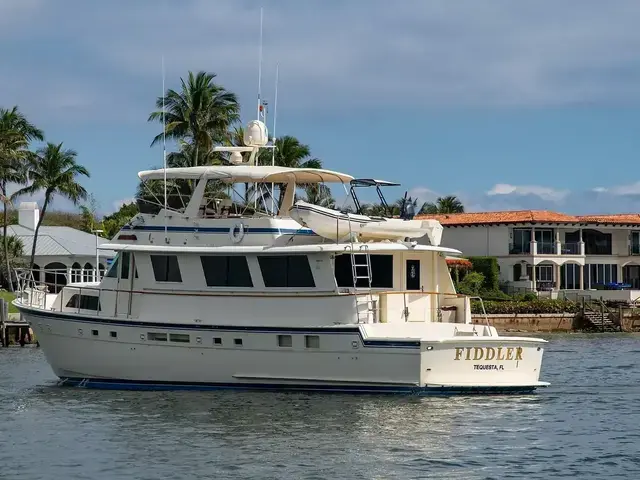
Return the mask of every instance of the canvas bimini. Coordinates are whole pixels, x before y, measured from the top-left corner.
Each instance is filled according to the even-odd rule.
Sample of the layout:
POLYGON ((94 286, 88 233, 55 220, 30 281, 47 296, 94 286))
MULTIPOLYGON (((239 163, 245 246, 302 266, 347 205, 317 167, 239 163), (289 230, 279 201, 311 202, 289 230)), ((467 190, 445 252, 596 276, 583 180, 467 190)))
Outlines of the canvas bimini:
POLYGON ((445 259, 461 252, 440 245, 441 227, 435 222, 411 222, 400 219, 372 219, 378 224, 368 229, 366 220, 346 215, 324 224, 303 213, 307 204, 295 203, 296 186, 323 183, 349 186, 354 179, 350 175, 328 170, 256 166, 253 161, 258 150, 267 146, 265 125, 252 121, 244 147, 218 147, 236 165, 152 170, 138 173, 149 191, 139 199, 144 208, 109 242, 100 247, 118 252, 105 277, 94 283, 69 282, 61 288, 52 284, 46 271, 21 271, 20 293, 14 303, 35 332, 49 364, 63 384, 98 388, 213 389, 217 388, 397 393, 528 392, 547 384, 539 379, 545 341, 539 338, 500 336, 491 325, 472 323, 470 298, 456 293, 445 259), (339 234, 334 237, 327 225, 334 221, 339 234), (168 196, 160 194, 166 177, 168 196))

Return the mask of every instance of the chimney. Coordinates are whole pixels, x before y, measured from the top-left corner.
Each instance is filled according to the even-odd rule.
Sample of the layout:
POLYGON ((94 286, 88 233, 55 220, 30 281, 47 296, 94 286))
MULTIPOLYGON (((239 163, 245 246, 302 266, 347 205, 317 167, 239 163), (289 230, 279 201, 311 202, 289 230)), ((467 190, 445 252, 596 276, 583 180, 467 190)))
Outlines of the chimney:
POLYGON ((34 231, 36 227, 39 220, 39 208, 36 202, 21 202, 18 208, 18 221, 19 225, 30 229, 34 231))

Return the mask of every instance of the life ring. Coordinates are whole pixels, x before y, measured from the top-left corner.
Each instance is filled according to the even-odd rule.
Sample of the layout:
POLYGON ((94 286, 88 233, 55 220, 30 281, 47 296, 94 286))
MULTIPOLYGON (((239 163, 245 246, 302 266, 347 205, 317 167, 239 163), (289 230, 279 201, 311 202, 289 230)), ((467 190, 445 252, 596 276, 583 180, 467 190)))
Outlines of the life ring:
POLYGON ((242 223, 238 223, 234 225, 229 229, 229 236, 232 242, 237 244, 241 242, 243 238, 245 233, 244 228, 244 224, 242 223))

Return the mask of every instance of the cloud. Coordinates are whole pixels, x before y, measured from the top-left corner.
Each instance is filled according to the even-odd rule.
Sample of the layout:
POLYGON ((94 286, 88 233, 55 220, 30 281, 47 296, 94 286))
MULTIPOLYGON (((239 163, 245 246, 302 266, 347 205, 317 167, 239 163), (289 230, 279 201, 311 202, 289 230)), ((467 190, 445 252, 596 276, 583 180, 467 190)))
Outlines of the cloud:
POLYGON ((620 185, 607 188, 601 187, 594 188, 593 191, 597 193, 608 193, 615 196, 640 196, 640 181, 634 183, 626 185, 620 185))
POLYGON ((506 195, 523 196, 535 196, 547 201, 556 202, 560 202, 565 199, 570 192, 567 190, 558 190, 553 188, 535 185, 524 185, 518 186, 507 184, 495 184, 492 189, 487 192, 488 196, 506 195))
MULTIPOLYGON (((364 10, 359 2, 286 1, 268 3, 265 7, 263 93, 271 97, 275 64, 279 62, 281 109, 335 112, 335 108, 400 106, 418 108, 426 106, 469 107, 530 107, 584 104, 615 104, 640 101, 640 3, 634 0, 619 0, 613 10, 606 2, 584 0, 577 9, 573 3, 547 0, 524 3, 507 0, 478 1, 408 0, 391 5, 385 0, 369 0, 364 10)), ((100 3, 72 0, 59 3, 36 0, 3 0, 0 5, 0 14, 12 27, 0 33, 7 54, 3 56, 4 70, 12 74, 0 79, 0 92, 19 84, 18 100, 74 117, 79 109, 93 109, 96 116, 125 110, 146 115, 161 84, 161 56, 165 57, 168 86, 175 86, 188 69, 216 71, 222 84, 238 93, 244 104, 255 101, 258 55, 259 9, 263 2, 248 0, 133 2, 121 0, 100 3)))
POLYGON ((408 191, 408 196, 414 199, 418 199, 418 203, 430 202, 435 200, 439 195, 434 191, 426 187, 420 186, 412 188, 408 191))

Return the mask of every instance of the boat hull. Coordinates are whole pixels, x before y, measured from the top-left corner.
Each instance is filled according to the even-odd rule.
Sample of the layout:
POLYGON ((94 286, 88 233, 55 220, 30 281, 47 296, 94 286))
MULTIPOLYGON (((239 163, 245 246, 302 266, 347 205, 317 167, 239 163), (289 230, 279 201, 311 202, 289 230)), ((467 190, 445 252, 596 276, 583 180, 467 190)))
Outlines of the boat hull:
POLYGON ((115 320, 66 315, 29 309, 22 311, 38 338, 47 360, 62 384, 104 389, 203 390, 219 389, 284 390, 340 392, 426 394, 482 393, 524 393, 547 384, 538 380, 543 351, 536 342, 505 338, 479 337, 474 341, 468 338, 427 341, 371 337, 371 326, 319 327, 315 328, 206 326, 184 325, 147 326, 115 320), (500 361, 495 369, 473 369, 473 349, 469 360, 465 360, 466 348, 490 348, 495 342, 496 348, 510 348, 512 359, 500 361), (516 348, 522 348, 524 360, 514 363, 516 348), (158 334, 167 336, 165 341, 152 340, 158 334), (310 338, 318 344, 309 349, 310 338), (182 338, 181 342, 171 342, 170 338, 182 338))

